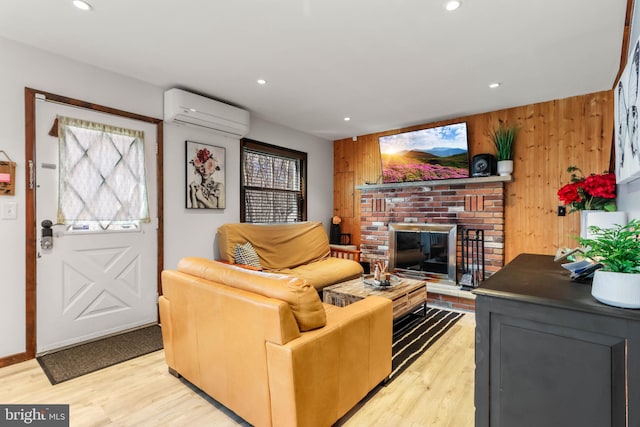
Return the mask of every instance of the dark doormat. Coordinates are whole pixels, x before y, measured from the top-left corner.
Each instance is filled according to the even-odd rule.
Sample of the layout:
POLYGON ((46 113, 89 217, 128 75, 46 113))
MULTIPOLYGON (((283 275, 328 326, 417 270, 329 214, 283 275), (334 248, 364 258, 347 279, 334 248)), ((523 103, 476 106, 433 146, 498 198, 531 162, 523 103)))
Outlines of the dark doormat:
POLYGON ((101 339, 37 357, 39 363, 47 377, 53 385, 147 354, 162 349, 163 345, 160 325, 150 326, 101 339))
POLYGON ((393 341, 392 346, 392 371, 388 379, 387 384, 398 376, 402 372, 432 345, 462 317, 464 313, 451 311, 440 309, 427 307, 425 311, 419 310, 404 319, 400 322, 394 325, 393 341))

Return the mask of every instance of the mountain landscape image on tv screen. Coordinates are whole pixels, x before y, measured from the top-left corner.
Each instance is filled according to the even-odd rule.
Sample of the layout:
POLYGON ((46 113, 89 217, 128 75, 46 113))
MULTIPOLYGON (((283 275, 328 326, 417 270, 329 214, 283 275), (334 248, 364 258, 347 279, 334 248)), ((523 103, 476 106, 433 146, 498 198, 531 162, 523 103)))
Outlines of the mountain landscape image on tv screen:
POLYGON ((392 135, 380 137, 379 141, 382 163, 383 183, 392 183, 449 179, 464 178, 469 178, 469 166, 467 132, 466 122, 392 135))

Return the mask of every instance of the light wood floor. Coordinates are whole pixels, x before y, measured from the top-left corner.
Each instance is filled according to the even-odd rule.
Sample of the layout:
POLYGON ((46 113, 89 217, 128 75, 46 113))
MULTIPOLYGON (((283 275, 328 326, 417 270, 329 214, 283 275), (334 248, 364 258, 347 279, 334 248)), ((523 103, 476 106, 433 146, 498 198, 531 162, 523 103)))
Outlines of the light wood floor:
MULTIPOLYGON (((163 353, 159 351, 52 387, 35 359, 0 369, 0 404, 70 404, 70 425, 75 427, 96 426, 161 426, 182 427, 213 426, 217 427, 249 425, 234 414, 184 381, 171 376, 167 371, 163 353)), ((385 387, 380 387, 336 424, 347 427, 359 426, 410 427, 426 426, 449 427, 471 427, 474 423, 473 389, 474 383, 474 340, 475 318, 473 314, 466 314, 426 352, 397 378, 385 387)))

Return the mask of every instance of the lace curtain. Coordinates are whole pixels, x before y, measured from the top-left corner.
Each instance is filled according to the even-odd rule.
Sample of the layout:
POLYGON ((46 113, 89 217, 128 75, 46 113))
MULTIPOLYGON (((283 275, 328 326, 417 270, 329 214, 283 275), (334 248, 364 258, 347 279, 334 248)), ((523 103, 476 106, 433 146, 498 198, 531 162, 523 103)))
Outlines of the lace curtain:
POLYGON ((144 132, 116 127, 88 121, 58 116, 58 132, 60 161, 59 174, 59 193, 58 222, 66 224, 96 222, 102 230, 114 223, 131 222, 150 222, 149 215, 144 155, 144 132))

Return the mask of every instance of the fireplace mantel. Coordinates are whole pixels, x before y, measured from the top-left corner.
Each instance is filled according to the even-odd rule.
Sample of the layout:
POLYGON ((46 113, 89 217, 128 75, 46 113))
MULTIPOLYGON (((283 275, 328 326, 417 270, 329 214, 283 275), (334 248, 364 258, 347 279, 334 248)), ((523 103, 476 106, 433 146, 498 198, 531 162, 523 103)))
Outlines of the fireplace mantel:
POLYGON ((456 185, 477 184, 501 182, 511 182, 513 179, 511 175, 506 176, 500 176, 478 177, 462 178, 439 180, 396 183, 376 184, 355 185, 355 190, 379 190, 395 188, 424 187, 427 186, 456 185))

